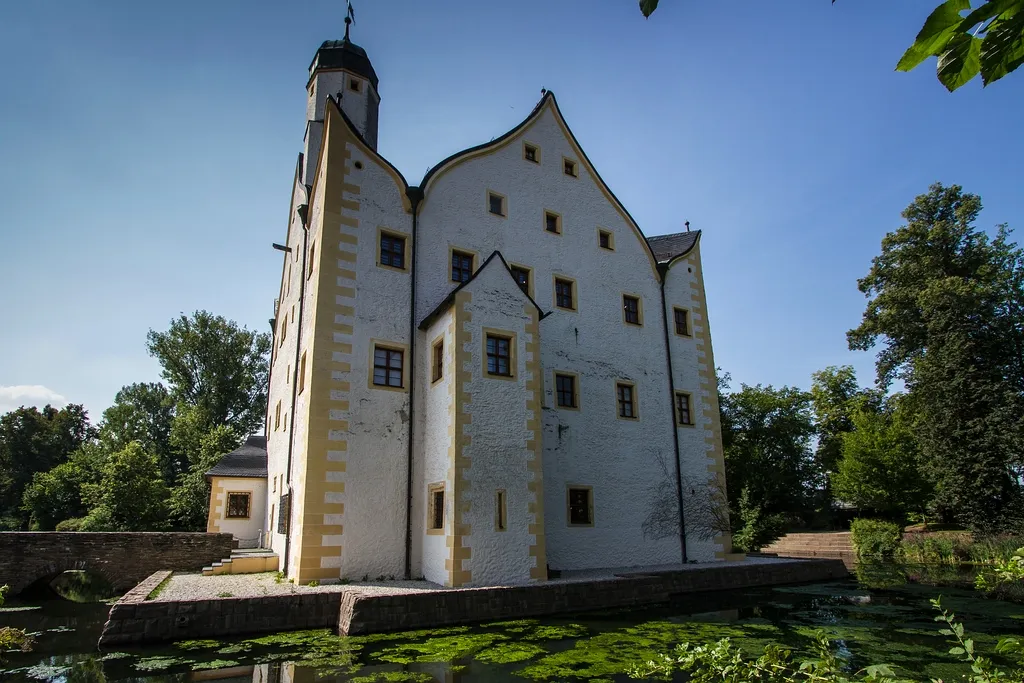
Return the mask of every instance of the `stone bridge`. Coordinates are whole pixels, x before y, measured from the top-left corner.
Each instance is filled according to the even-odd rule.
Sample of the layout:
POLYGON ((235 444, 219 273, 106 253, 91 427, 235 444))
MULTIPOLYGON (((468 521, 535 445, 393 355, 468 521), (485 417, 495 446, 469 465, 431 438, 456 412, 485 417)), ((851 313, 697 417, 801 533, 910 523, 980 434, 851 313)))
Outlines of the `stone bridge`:
POLYGON ((232 534, 162 532, 0 532, 0 585, 10 585, 10 595, 16 595, 37 582, 51 580, 66 570, 84 570, 106 578, 119 593, 126 591, 156 571, 165 569, 197 571, 213 562, 230 556, 233 543, 232 534))

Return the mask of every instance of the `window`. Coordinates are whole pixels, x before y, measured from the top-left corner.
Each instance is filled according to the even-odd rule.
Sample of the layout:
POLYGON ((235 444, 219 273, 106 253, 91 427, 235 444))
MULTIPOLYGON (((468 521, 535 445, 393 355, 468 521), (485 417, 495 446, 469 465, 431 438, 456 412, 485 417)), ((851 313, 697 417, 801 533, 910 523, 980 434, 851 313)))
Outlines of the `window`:
POLYGON ((637 296, 623 295, 623 306, 624 320, 627 324, 638 325, 642 325, 640 306, 640 300, 637 296))
POLYGON ((428 533, 432 532, 437 533, 443 532, 445 517, 445 487, 444 483, 428 485, 428 504, 427 525, 428 533))
POLYGON ((307 279, 311 277, 313 273, 314 267, 315 246, 315 242, 310 246, 309 253, 309 257, 307 279))
POLYGON ((288 415, 289 414, 285 413, 282 420, 282 429, 287 432, 288 426, 288 415))
POLYGON ((392 268, 405 270, 405 238, 401 236, 381 231, 379 234, 379 265, 392 268))
POLYGON ((495 192, 488 192, 488 211, 493 215, 504 217, 506 216, 506 198, 502 195, 495 192))
POLYGON ((524 293, 528 295, 530 294, 530 270, 519 266, 511 266, 510 269, 512 275, 516 282, 524 293))
POLYGON ((227 495, 227 507, 226 518, 249 519, 250 500, 251 494, 247 492, 238 493, 230 492, 227 495))
POLYGON ((492 334, 487 334, 486 339, 487 374, 505 376, 512 376, 511 357, 511 339, 506 337, 499 336, 492 334))
POLYGON ((637 415, 635 391, 634 385, 625 383, 617 383, 616 387, 618 408, 618 417, 626 419, 636 419, 637 415))
POLYGON ((571 526, 593 526, 593 499, 591 487, 573 486, 567 487, 567 510, 568 524, 571 526))
POLYGON ((524 160, 534 163, 540 163, 540 151, 538 147, 529 143, 524 142, 523 151, 524 160))
POLYGON ((614 245, 613 234, 609 231, 600 229, 598 230, 599 238, 599 246, 603 249, 610 250, 614 250, 614 245))
POLYGON ((576 162, 570 159, 563 157, 563 170, 565 175, 570 176, 575 178, 578 177, 578 166, 576 162))
POLYGON ((437 382, 443 377, 444 351, 443 338, 438 340, 433 344, 432 351, 432 382, 437 382))
POLYGON ((506 492, 499 489, 495 495, 495 531, 506 531, 507 527, 506 492))
POLYGON ((290 516, 290 493, 283 493, 280 498, 280 506, 278 510, 278 517, 277 532, 281 534, 287 534, 289 530, 290 516))
POLYGON ((286 277, 285 282, 285 294, 286 296, 290 295, 291 275, 291 264, 288 264, 286 277))
POLYGON ((286 314, 281 324, 280 328, 279 341, 279 347, 282 347, 287 335, 287 329, 288 319, 286 314))
POLYGON ((281 401, 278 401, 276 405, 275 412, 274 430, 276 431, 280 428, 281 408, 281 401))
POLYGON ((563 373, 555 373, 556 402, 558 407, 569 408, 577 408, 576 376, 571 374, 563 373))
POLYGON ((303 352, 300 360, 298 376, 298 382, 297 393, 301 393, 304 389, 306 370, 306 352, 303 352))
POLYGON ((545 211, 544 218, 544 225, 547 232, 555 234, 561 234, 562 229, 561 218, 559 214, 549 211, 545 211))
POLYGON ((675 333, 681 336, 690 336, 689 325, 689 311, 681 308, 674 308, 673 311, 674 315, 675 333))
POLYGON ((395 349, 375 345, 374 354, 373 385, 399 388, 403 387, 403 350, 395 349))
MULTIPOLYGON (((272 481, 272 493, 276 493, 277 491, 277 487, 278 477, 276 474, 272 481)), ((273 515, 271 515, 271 520, 273 517, 273 515)))
POLYGON ((473 268, 474 254, 453 250, 451 253, 451 280, 454 282, 465 282, 469 280, 472 275, 473 268))
POLYGON ((554 281, 555 287, 555 303, 556 307, 568 310, 575 310, 575 282, 569 279, 556 277, 554 281))
POLYGON ((361 92, 361 80, 357 79, 350 76, 349 79, 349 87, 351 91, 357 92, 361 92))
POLYGON ((690 394, 685 392, 676 392, 676 404, 677 424, 683 426, 694 426, 692 411, 692 399, 690 394))

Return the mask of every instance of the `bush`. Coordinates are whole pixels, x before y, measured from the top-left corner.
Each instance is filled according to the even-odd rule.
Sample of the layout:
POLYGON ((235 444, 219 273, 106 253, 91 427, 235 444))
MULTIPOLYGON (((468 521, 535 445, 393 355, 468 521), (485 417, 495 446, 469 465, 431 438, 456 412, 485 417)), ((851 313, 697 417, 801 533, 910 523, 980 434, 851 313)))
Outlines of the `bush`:
POLYGON ((878 520, 864 519, 855 519, 851 525, 851 535, 858 557, 893 558, 899 550, 902 536, 901 527, 895 523, 878 520))
MULTIPOLYGON (((32 636, 28 634, 23 630, 10 627, 0 627, 0 660, 2 660, 4 652, 16 650, 27 651, 31 650, 34 640, 32 636)), ((0 587, 0 607, 4 606, 5 596, 9 588, 6 584, 0 587)))
POLYGON ((73 518, 64 520, 56 524, 55 530, 59 532, 72 532, 83 531, 82 526, 85 518, 73 518))

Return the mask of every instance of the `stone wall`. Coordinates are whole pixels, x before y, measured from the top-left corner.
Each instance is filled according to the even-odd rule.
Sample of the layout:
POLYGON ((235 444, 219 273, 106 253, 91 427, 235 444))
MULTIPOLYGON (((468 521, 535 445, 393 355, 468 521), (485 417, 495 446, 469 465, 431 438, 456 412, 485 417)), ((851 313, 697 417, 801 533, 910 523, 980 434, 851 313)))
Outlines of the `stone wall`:
POLYGON ((232 547, 232 534, 158 532, 1 532, 0 537, 0 585, 8 584, 15 595, 39 580, 54 577, 68 570, 87 570, 103 576, 119 591, 127 590, 158 570, 166 569, 186 571, 195 571, 230 556, 232 547))

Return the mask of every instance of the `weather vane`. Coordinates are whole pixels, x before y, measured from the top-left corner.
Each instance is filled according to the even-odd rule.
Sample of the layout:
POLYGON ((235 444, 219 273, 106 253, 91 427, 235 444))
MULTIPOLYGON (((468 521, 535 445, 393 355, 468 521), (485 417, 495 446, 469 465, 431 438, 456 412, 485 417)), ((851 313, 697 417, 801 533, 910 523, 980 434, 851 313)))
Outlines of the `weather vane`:
POLYGON ((346 16, 344 21, 346 26, 345 31, 345 40, 349 41, 350 25, 355 22, 354 15, 354 10, 351 1, 347 1, 347 11, 346 16))

